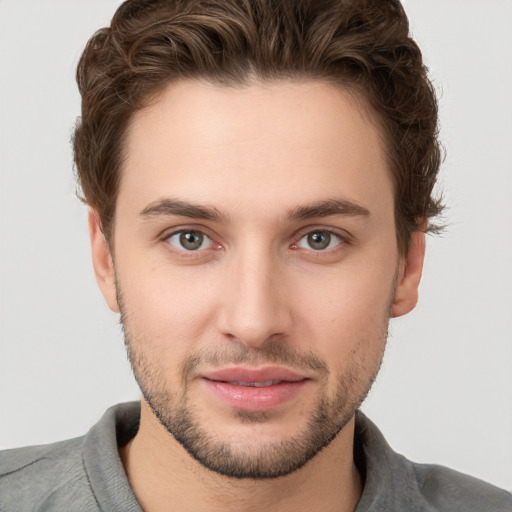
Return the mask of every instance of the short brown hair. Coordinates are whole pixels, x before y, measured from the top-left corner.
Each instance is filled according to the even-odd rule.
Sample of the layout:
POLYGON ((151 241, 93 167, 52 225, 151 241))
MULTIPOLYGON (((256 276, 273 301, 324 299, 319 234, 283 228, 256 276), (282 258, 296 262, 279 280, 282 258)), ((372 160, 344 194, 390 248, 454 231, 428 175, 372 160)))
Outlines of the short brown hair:
POLYGON ((149 99, 175 80, 201 78, 220 84, 240 86, 255 78, 262 80, 291 79, 320 79, 354 90, 362 95, 380 119, 386 143, 389 164, 394 183, 397 238, 400 251, 406 254, 411 234, 443 210, 440 200, 433 197, 433 189, 441 162, 441 153, 438 139, 436 97, 419 49, 410 36, 407 16, 398 0, 127 0, 116 11, 110 26, 97 31, 89 41, 81 57, 77 71, 77 80, 82 99, 82 114, 78 121, 73 138, 75 161, 82 198, 98 212, 107 241, 111 238, 123 156, 123 145, 128 125, 134 113, 144 107, 149 99))

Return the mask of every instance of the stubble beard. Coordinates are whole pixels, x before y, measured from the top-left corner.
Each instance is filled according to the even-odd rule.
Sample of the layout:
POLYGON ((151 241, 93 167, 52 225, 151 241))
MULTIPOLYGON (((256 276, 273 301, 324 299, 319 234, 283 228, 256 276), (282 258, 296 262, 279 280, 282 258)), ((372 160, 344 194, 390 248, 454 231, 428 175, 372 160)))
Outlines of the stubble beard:
MULTIPOLYGON (((206 468, 227 477, 241 479, 271 479, 287 475, 299 469, 327 446, 349 422, 367 395, 379 371, 386 343, 388 320, 384 322, 380 339, 361 342, 366 346, 381 346, 379 357, 361 361, 354 361, 338 379, 335 395, 330 399, 325 395, 320 395, 306 425, 292 437, 275 442, 267 442, 255 448, 233 446, 228 439, 222 439, 217 432, 214 436, 208 429, 208 422, 201 419, 190 400, 189 387, 197 365, 207 363, 215 365, 273 363, 282 364, 295 369, 312 369, 326 381, 329 373, 327 364, 312 353, 299 354, 279 339, 271 339, 258 349, 249 348, 238 342, 230 347, 212 352, 191 355, 184 361, 181 372, 182 382, 181 392, 169 389, 158 365, 148 360, 143 351, 144 342, 132 335, 124 305, 119 295, 121 317, 128 357, 135 377, 144 398, 162 425, 193 458, 206 468)), ((268 419, 269 413, 243 410, 233 410, 234 418, 241 423, 255 423, 264 424, 268 419)))

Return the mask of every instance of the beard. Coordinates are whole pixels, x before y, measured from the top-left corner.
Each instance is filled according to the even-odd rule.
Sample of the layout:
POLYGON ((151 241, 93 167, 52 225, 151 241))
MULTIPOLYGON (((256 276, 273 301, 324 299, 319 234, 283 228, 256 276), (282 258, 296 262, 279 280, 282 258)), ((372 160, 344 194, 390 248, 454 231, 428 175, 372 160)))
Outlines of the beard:
MULTIPOLYGON (((165 371, 159 360, 150 358, 142 348, 146 345, 143 339, 132 334, 123 301, 117 294, 128 357, 136 380, 147 403, 162 425, 189 454, 204 467, 224 476, 240 479, 270 479, 287 475, 299 469, 326 447, 350 421, 370 390, 380 368, 387 337, 388 316, 383 323, 383 328, 378 340, 374 340, 369 344, 363 340, 363 346, 379 346, 377 357, 363 358, 352 362, 337 379, 335 392, 329 398, 325 392, 319 394, 303 428, 288 438, 277 441, 259 443, 256 450, 250 448, 250 441, 255 437, 249 434, 247 446, 231 442, 227 433, 224 439, 217 433, 213 434, 209 428, 209 420, 204 418, 190 398, 190 385, 197 373, 196 368, 205 364, 217 367, 242 364, 255 366, 267 363, 281 364, 296 370, 313 370, 325 387, 330 372, 327 363, 312 352, 300 353, 288 345, 283 340, 271 338, 257 349, 246 346, 239 342, 211 351, 202 351, 189 355, 181 365, 181 389, 171 390, 164 377, 165 371)), ((251 411, 234 409, 231 414, 241 423, 266 424, 272 417, 273 411, 251 411)))
MULTIPOLYGON (((388 335, 389 320, 398 280, 398 267, 387 303, 380 317, 373 317, 377 328, 357 341, 357 347, 350 352, 351 359, 336 379, 335 392, 328 396, 326 384, 331 373, 327 362, 313 352, 299 352, 278 336, 272 336, 258 348, 249 347, 238 341, 233 341, 228 345, 211 350, 198 351, 187 356, 181 364, 181 389, 172 390, 165 378, 165 367, 158 356, 152 358, 144 347, 150 345, 149 340, 142 334, 133 332, 118 280, 116 279, 117 300, 120 311, 120 318, 129 362, 144 399, 165 430, 202 466, 221 475, 238 479, 272 479, 288 475, 298 470, 330 444, 351 420, 371 389, 381 367, 388 335), (323 387, 314 401, 314 406, 304 427, 291 437, 280 441, 260 443, 255 451, 240 445, 211 432, 208 418, 202 418, 195 405, 190 399, 189 386, 197 375, 196 369, 200 366, 218 367, 242 364, 255 367, 270 363, 279 364, 297 370, 314 371, 323 387)), ((253 411, 234 409, 231 414, 242 424, 263 424, 272 419, 273 411, 253 411)))

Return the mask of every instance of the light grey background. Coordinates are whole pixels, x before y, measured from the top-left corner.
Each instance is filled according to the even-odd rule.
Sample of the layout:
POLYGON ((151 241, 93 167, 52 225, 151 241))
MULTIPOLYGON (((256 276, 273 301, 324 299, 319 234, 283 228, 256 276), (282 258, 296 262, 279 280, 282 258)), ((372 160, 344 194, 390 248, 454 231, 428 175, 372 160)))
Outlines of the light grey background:
MULTIPOLYGON (((447 219, 451 225, 444 238, 430 239, 419 307, 409 316, 395 321, 382 372, 364 407, 397 450, 418 461, 442 463, 510 489, 512 485, 512 7, 511 0, 409 0, 405 3, 415 36, 422 47, 441 97, 442 138, 448 150, 441 181, 450 208, 447 219)), ((0 5, 0 191, 1 195, 0 278, 0 445, 6 447, 54 441, 83 434, 110 404, 139 397, 125 356, 117 318, 107 310, 94 281, 89 253, 85 208, 74 196, 70 137, 80 100, 74 84, 74 69, 83 46, 94 30, 107 23, 119 2, 115 0, 1 0, 0 5)))

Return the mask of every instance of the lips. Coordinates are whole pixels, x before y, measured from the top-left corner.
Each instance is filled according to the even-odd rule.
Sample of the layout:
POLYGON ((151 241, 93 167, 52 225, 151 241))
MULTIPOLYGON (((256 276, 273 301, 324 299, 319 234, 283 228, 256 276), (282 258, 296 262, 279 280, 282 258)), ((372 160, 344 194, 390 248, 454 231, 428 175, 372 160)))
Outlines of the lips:
POLYGON ((269 367, 257 369, 234 367, 203 373, 202 377, 207 389, 218 399, 225 404, 237 409, 242 409, 250 411, 261 411, 275 408, 293 399, 299 391, 309 382, 309 378, 284 368, 278 367, 269 367))
POLYGON ((280 367, 266 367, 257 369, 240 367, 234 367, 230 368, 226 368, 203 373, 202 376, 207 379, 214 381, 252 383, 265 383, 275 381, 297 382, 306 378, 306 376, 296 373, 288 369, 280 367))

